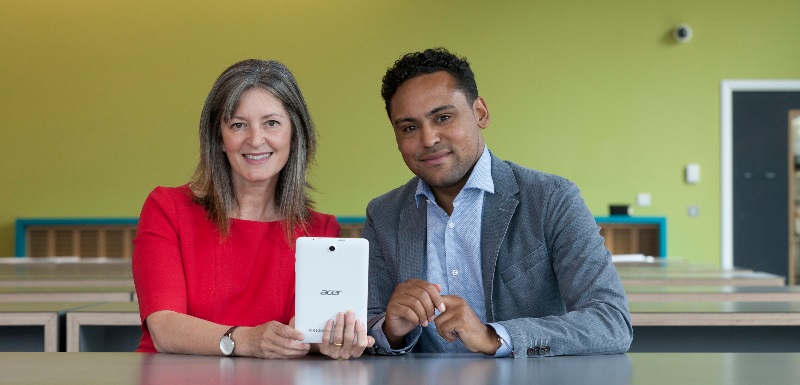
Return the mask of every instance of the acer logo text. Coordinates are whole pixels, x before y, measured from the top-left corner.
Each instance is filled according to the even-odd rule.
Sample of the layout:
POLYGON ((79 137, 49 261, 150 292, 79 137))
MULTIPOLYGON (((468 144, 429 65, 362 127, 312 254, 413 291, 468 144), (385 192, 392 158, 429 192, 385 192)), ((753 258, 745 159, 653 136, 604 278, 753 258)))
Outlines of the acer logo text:
POLYGON ((323 332, 323 329, 308 329, 309 332, 314 332, 318 333, 323 332))
POLYGON ((341 290, 322 290, 320 294, 323 295, 339 295, 341 292, 341 290))

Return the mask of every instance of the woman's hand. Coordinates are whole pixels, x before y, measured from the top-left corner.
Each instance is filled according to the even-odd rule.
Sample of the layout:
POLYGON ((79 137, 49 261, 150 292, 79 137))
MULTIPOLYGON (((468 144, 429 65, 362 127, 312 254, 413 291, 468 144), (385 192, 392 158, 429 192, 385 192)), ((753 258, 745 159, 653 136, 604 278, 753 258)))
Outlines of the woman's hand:
MULTIPOLYGON (((239 343, 236 344, 236 351, 237 355, 244 355, 265 358, 294 358, 303 356, 307 354, 310 348, 310 344, 299 342, 304 338, 302 333, 294 328, 294 316, 290 321, 288 326, 276 321, 271 321, 261 325, 243 330, 244 339, 246 342, 247 351, 239 352, 239 343)), ((234 333, 233 340, 237 340, 237 329, 234 333)))
POLYGON ((375 344, 374 337, 367 336, 366 324, 356 319, 355 314, 351 309, 345 313, 338 313, 335 325, 333 319, 327 322, 323 331, 322 341, 319 345, 320 353, 336 359, 347 359, 360 357, 366 348, 375 344))

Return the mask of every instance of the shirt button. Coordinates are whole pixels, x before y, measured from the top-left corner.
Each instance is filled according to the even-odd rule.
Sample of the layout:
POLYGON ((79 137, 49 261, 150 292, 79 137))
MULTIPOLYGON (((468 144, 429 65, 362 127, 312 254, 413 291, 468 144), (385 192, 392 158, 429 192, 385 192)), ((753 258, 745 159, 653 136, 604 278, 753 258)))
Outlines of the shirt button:
POLYGON ((455 276, 456 276, 460 273, 459 272, 457 269, 453 269, 452 271, 452 275, 455 276))
POLYGON ((453 227, 454 229, 454 224, 451 222, 448 223, 448 228, 452 229, 453 227))

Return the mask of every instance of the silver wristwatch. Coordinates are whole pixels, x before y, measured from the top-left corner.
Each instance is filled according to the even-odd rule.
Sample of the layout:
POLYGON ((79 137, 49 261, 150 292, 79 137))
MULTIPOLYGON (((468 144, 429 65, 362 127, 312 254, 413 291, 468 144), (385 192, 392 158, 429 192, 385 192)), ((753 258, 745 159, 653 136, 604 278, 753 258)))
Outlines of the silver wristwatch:
POLYGON ((235 356, 235 343, 232 338, 232 332, 240 326, 233 326, 221 337, 219 346, 222 353, 226 356, 235 356))

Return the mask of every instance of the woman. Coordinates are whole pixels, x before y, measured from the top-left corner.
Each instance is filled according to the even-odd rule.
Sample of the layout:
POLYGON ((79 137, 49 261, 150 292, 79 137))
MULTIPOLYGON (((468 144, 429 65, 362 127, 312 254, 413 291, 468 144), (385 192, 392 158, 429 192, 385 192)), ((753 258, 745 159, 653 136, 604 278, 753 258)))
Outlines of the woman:
POLYGON ((156 188, 144 203, 134 244, 133 272, 139 302, 143 333, 138 351, 214 355, 233 355, 269 358, 292 358, 316 351, 334 358, 358 357, 374 340, 366 335, 366 325, 356 321, 352 311, 337 316, 335 331, 331 320, 326 325, 322 343, 313 346, 299 342, 303 337, 301 332, 293 328, 294 300, 294 240, 300 236, 339 236, 339 226, 334 216, 313 212, 305 170, 313 160, 316 144, 314 127, 303 97, 291 72, 284 65, 273 61, 246 60, 233 65, 221 74, 210 91, 202 111, 200 125, 200 162, 190 183, 176 188, 156 188))

